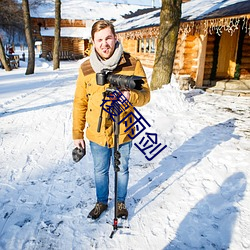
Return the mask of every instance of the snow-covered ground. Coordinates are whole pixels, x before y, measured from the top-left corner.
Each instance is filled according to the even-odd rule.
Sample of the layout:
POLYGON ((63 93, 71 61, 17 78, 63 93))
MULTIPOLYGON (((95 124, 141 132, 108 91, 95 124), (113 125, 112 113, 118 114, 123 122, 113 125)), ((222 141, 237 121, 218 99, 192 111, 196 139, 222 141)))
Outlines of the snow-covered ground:
MULTIPOLYGON (((35 74, 25 76, 25 63, 21 61, 21 67, 8 72, 0 69, 0 250, 33 249, 82 250, 97 249, 156 250, 185 249, 250 249, 250 194, 249 190, 250 174, 250 99, 215 95, 205 93, 199 90, 179 91, 174 80, 162 89, 152 92, 151 103, 138 109, 151 126, 147 132, 157 133, 159 142, 169 146, 151 161, 146 160, 143 154, 134 146, 132 150, 130 164, 130 177, 127 200, 129 229, 123 228, 119 229, 113 239, 108 238, 112 230, 113 216, 113 172, 111 168, 110 198, 109 209, 98 222, 91 223, 85 218, 95 203, 95 192, 93 176, 93 165, 88 143, 87 154, 79 163, 73 163, 71 155, 73 145, 71 137, 72 103, 77 75, 81 61, 61 62, 61 69, 53 71, 51 63, 37 57, 35 74)), ((151 70, 145 69, 150 80, 151 70)))

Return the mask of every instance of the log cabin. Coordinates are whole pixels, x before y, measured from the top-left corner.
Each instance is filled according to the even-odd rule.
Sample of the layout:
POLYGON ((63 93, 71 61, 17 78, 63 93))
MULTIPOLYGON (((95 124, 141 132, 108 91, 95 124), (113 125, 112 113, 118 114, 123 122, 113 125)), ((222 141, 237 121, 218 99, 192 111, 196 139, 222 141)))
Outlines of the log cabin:
MULTIPOLYGON (((88 46, 89 46, 90 28, 89 28, 92 24, 93 20, 75 20, 61 19, 61 29, 60 52, 60 60, 75 59, 81 59, 86 55, 88 46)), ((34 17, 30 20, 32 20, 33 32, 33 36, 35 41, 41 41, 41 54, 40 56, 49 60, 52 60, 52 55, 54 43, 54 28, 55 18, 42 18, 34 17)))
MULTIPOLYGON (((246 0, 230 1, 209 1, 193 0, 182 2, 182 14, 178 37, 173 70, 173 72, 178 78, 187 76, 196 87, 205 88, 214 86, 218 81, 223 80, 227 81, 230 79, 245 80, 248 84, 247 89, 250 90, 250 1, 246 0)), ((157 45, 157 40, 159 32, 160 16, 161 8, 152 8, 144 12, 140 11, 124 17, 126 19, 115 22, 115 27, 120 41, 122 42, 124 49, 141 60, 144 66, 153 67, 157 45)))

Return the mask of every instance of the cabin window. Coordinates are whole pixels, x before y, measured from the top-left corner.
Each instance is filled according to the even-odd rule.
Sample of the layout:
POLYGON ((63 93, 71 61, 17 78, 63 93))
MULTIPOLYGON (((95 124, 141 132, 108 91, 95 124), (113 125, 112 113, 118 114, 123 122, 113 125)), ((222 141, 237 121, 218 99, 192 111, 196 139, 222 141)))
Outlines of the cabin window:
POLYGON ((150 53, 155 53, 155 38, 151 38, 150 41, 150 53))
POLYGON ((137 52, 140 53, 155 53, 155 38, 141 38, 143 39, 138 39, 137 42, 137 52))

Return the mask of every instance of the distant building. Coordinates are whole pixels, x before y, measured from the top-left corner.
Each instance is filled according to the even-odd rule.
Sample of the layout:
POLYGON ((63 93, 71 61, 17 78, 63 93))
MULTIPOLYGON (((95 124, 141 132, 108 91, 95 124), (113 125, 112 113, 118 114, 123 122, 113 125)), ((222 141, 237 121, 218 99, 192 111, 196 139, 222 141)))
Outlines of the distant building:
MULTIPOLYGON (((90 35, 90 29, 87 24, 91 25, 93 23, 90 21, 77 20, 73 20, 61 19, 61 39, 60 43, 61 59, 68 59, 72 55, 77 59, 83 58, 88 47, 90 35)), ((52 56, 53 49, 54 43, 54 28, 55 18, 36 18, 32 17, 33 32, 33 36, 36 42, 39 41, 41 42, 41 57, 48 58, 52 56)))

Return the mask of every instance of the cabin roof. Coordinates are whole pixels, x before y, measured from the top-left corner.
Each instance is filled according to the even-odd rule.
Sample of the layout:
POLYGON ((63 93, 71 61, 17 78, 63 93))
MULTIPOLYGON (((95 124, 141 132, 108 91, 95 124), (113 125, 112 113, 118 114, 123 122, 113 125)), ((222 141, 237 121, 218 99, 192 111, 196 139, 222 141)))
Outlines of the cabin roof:
POLYGON ((158 8, 153 11, 140 15, 135 16, 131 18, 121 19, 114 22, 116 32, 120 32, 125 31, 137 29, 145 27, 156 26, 158 26, 160 22, 160 9, 158 8))
MULTIPOLYGON (((107 2, 98 2, 91 0, 84 0, 86 1, 78 0, 61 0, 61 19, 80 20, 95 20, 103 18, 108 20, 121 18, 121 16, 130 13, 135 12, 139 9, 143 9, 150 8, 150 6, 137 5, 129 4, 118 4, 107 2)), ((31 8, 30 13, 31 17, 38 18, 55 18, 55 4, 52 0, 47 0, 41 5, 36 8, 31 8)))
MULTIPOLYGON (((87 27, 61 27, 61 32, 60 36, 63 37, 68 37, 85 39, 89 39, 91 35, 91 28, 87 27)), ((42 36, 45 36, 54 37, 54 34, 55 28, 50 27, 48 28, 41 28, 41 30, 40 31, 42 36)))
POLYGON ((182 21, 193 21, 207 19, 218 18, 238 15, 249 14, 250 12, 250 1, 248 0, 191 0, 191 1, 184 4, 183 3, 182 16, 182 21))
MULTIPOLYGON (((182 4, 182 12, 181 21, 183 22, 196 21, 223 17, 243 15, 246 14, 250 14, 250 0, 192 0, 182 4)), ((133 13, 129 19, 128 15, 123 19, 118 20, 114 23, 117 33, 121 32, 154 26, 159 26, 160 22, 160 8, 156 8, 154 9, 150 9, 148 13, 139 14, 143 12, 137 12, 138 14, 133 13)))

